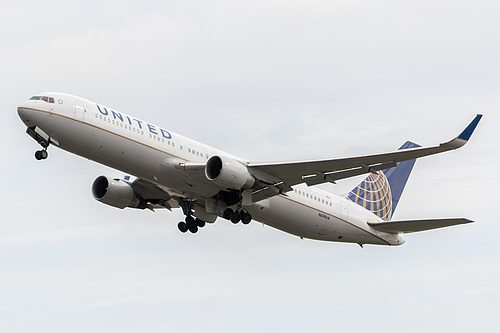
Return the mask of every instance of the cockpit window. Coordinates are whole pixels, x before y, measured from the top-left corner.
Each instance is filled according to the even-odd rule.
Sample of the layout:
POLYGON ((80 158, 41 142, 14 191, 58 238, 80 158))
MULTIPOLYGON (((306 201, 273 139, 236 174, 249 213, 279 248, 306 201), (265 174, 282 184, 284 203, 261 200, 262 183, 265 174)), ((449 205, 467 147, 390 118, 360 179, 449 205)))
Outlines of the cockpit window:
POLYGON ((53 97, 43 96, 33 96, 29 99, 32 100, 40 100, 44 101, 48 103, 55 103, 55 101, 53 97))

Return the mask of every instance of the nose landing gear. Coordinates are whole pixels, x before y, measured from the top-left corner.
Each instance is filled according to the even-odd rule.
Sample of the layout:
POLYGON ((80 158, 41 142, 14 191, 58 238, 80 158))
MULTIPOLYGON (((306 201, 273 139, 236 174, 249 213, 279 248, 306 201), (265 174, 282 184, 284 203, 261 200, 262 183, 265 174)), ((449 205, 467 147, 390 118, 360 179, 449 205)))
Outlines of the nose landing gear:
POLYGON ((48 155, 47 149, 49 146, 51 142, 50 136, 49 136, 39 128, 35 126, 36 127, 28 127, 26 133, 29 135, 39 143, 43 148, 42 150, 39 150, 35 152, 35 158, 38 160, 43 160, 47 159, 48 155))

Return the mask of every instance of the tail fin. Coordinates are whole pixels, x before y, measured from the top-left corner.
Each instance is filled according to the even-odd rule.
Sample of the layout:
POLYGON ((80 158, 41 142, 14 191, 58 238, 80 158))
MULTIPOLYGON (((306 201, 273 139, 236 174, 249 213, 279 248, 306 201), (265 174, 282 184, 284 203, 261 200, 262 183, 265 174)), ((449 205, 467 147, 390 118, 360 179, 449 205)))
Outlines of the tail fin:
MULTIPOLYGON (((369 175, 348 194, 347 198, 375 214, 385 221, 390 221, 395 210, 408 179, 416 160, 414 159, 401 162, 395 167, 376 172, 369 175)), ((421 146, 407 140, 398 150, 405 149, 420 147, 421 146)))

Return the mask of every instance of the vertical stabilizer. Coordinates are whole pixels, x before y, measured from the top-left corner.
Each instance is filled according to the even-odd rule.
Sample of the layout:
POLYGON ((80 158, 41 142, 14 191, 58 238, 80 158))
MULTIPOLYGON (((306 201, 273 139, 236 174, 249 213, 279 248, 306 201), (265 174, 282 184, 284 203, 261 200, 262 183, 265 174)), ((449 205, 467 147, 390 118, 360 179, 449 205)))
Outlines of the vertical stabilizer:
MULTIPOLYGON (((414 159, 401 162, 395 167, 372 173, 346 195, 348 199, 379 216, 382 220, 387 221, 391 220, 393 214, 396 208, 408 179, 416 160, 414 159)), ((421 146, 407 140, 399 149, 407 149, 420 147, 421 146)))

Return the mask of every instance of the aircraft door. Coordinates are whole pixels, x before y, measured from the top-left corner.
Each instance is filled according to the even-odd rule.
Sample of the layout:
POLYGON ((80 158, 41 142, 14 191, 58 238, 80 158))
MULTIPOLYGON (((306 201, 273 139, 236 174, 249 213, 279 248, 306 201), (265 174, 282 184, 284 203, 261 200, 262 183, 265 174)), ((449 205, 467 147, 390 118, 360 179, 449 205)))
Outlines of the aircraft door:
POLYGON ((77 101, 75 101, 74 104, 74 118, 79 121, 83 122, 86 111, 86 107, 84 103, 77 101))
POLYGON ((341 215, 341 219, 346 220, 347 220, 349 216, 348 211, 349 211, 348 209, 348 205, 346 204, 342 204, 341 210, 342 208, 341 215))

